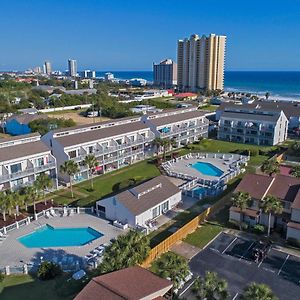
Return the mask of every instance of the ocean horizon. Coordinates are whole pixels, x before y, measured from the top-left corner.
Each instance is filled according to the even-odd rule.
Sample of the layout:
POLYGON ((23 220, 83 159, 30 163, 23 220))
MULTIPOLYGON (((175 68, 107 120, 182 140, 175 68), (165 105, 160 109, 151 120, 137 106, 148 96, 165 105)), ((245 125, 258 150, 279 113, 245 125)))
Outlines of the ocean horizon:
MULTIPOLYGON (((300 71, 225 71, 224 91, 248 92, 260 96, 264 96, 266 92, 270 93, 270 98, 276 100, 295 100, 300 101, 300 71)), ((153 71, 96 71, 96 77, 103 77, 106 72, 110 72, 114 74, 115 78, 123 79, 142 78, 148 81, 153 81, 153 71)))

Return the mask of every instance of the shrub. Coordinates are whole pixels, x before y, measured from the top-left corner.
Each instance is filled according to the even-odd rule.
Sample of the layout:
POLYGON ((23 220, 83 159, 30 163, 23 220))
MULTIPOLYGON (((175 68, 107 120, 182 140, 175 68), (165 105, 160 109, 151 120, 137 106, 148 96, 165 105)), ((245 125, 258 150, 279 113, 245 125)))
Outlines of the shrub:
POLYGON ((42 280, 49 280, 54 278, 57 276, 62 274, 62 271, 59 265, 53 263, 48 261, 45 261, 44 263, 43 261, 39 267, 37 274, 38 278, 42 280))
POLYGON ((4 280, 5 276, 0 270, 0 282, 2 282, 4 280))
POLYGON ((259 154, 259 150, 255 148, 254 148, 250 150, 250 156, 257 156, 259 154))
POLYGON ((247 223, 243 222, 241 222, 241 227, 243 231, 244 229, 244 231, 248 230, 249 225, 247 223))
POLYGON ((256 233, 261 234, 265 232, 265 226, 263 225, 257 224, 253 227, 253 231, 256 233))

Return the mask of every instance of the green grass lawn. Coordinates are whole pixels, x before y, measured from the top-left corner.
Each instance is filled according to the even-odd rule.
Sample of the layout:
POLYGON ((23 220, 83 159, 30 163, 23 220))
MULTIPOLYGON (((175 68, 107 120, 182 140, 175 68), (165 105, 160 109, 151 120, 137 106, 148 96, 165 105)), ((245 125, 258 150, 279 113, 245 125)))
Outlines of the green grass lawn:
POLYGON ((123 190, 128 188, 132 182, 130 179, 134 179, 134 185, 138 184, 144 181, 160 175, 158 168, 154 164, 149 161, 145 160, 145 161, 140 162, 104 175, 94 178, 94 190, 91 191, 91 185, 90 181, 87 181, 74 185, 74 192, 75 196, 73 199, 69 190, 62 192, 60 191, 53 197, 54 201, 60 204, 70 204, 78 206, 83 206, 87 207, 95 204, 96 201, 105 197, 111 194, 117 193, 123 190))
POLYGON ((221 232, 224 228, 218 224, 215 224, 207 222, 202 225, 192 233, 188 235, 184 241, 192 245, 202 249, 205 246, 216 236, 221 232))
POLYGON ((18 299, 34 300, 40 299, 47 300, 69 300, 73 299, 76 294, 81 290, 84 285, 81 281, 77 282, 73 280, 68 281, 69 275, 61 276, 53 280, 45 281, 41 281, 36 278, 29 275, 11 275, 5 277, 4 281, 0 283, 0 300, 20 300, 18 299))

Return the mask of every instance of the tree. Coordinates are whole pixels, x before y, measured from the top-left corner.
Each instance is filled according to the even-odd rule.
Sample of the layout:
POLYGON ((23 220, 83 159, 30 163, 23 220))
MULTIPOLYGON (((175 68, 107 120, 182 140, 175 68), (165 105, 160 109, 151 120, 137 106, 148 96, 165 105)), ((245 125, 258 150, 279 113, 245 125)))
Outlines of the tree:
POLYGON ((18 192, 16 191, 12 191, 14 192, 10 192, 9 195, 11 199, 11 205, 16 208, 16 215, 19 216, 19 207, 22 203, 21 197, 20 196, 18 192))
POLYGON ((67 174, 69 176, 70 182, 70 186, 72 198, 74 198, 72 182, 73 180, 73 176, 79 172, 80 170, 78 164, 72 160, 67 160, 69 161, 66 161, 60 166, 60 170, 63 174, 67 174))
POLYGON ((228 287, 227 281, 218 277, 217 273, 213 272, 206 272, 205 277, 203 278, 197 278, 193 286, 192 290, 198 299, 209 300, 224 300, 228 298, 229 297, 229 293, 227 289, 228 287))
POLYGON ((35 186, 26 186, 24 190, 25 198, 24 196, 24 201, 26 209, 26 212, 28 208, 28 204, 32 202, 33 204, 33 210, 34 214, 36 210, 36 205, 35 205, 37 200, 39 199, 39 195, 38 191, 35 186))
POLYGON ((87 155, 83 161, 83 164, 88 167, 88 178, 90 173, 91 175, 91 188, 93 191, 93 169, 98 166, 99 162, 98 161, 94 155, 87 155))
POLYGON ((163 147, 163 139, 162 139, 158 137, 157 137, 152 141, 152 145, 156 148, 156 153, 158 157, 160 150, 161 147, 163 147))
POLYGON ((150 249, 150 242, 148 236, 138 231, 130 230, 127 234, 118 236, 112 243, 111 245, 107 247, 103 255, 103 260, 99 267, 100 273, 105 273, 115 271, 142 263, 147 257, 149 253, 150 249))
POLYGON ((35 183, 34 183, 37 189, 38 190, 42 190, 43 192, 43 196, 46 206, 45 193, 46 191, 52 188, 53 184, 53 182, 50 177, 46 174, 44 173, 40 173, 37 177, 35 183))
POLYGON ((300 166, 294 166, 291 171, 291 175, 296 176, 294 177, 300 178, 300 166))
POLYGON ((270 176, 279 172, 279 164, 277 160, 275 159, 269 159, 264 161, 261 167, 262 172, 263 172, 269 175, 270 176))
POLYGON ((5 192, 0 192, 0 209, 2 213, 4 222, 6 222, 6 215, 8 208, 7 203, 6 199, 7 201, 7 196, 5 192))
POLYGON ((271 218, 272 214, 278 214, 282 213, 283 209, 282 202, 278 198, 271 195, 267 195, 262 201, 262 203, 261 207, 264 213, 268 214, 268 236, 270 236, 271 222, 271 218))
MULTIPOLYGON (((240 212, 243 213, 241 212, 247 208, 247 207, 251 206, 251 197, 249 193, 240 191, 234 194, 233 194, 232 198, 232 202, 233 206, 234 206, 240 209, 240 212)), ((240 219, 240 230, 242 230, 242 223, 240 219)))
POLYGON ((172 252, 168 252, 164 254, 153 263, 152 268, 153 272, 157 274, 159 276, 163 278, 170 278, 176 288, 178 288, 180 284, 180 282, 184 280, 189 274, 189 268, 187 260, 183 257, 179 255, 172 252))
POLYGON ((251 283, 247 288, 246 287, 242 296, 242 300, 276 300, 278 299, 273 293, 269 286, 268 286, 264 284, 251 283))
POLYGON ((41 263, 38 269, 37 275, 39 279, 44 280, 49 280, 54 278, 57 276, 62 274, 62 271, 60 266, 52 262, 48 261, 45 261, 41 263))

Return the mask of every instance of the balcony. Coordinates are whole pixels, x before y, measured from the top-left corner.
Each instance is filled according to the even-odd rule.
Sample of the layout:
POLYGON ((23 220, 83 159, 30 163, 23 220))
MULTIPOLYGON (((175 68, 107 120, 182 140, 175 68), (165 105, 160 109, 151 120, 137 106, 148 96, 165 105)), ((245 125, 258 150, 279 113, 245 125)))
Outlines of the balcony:
POLYGON ((179 127, 179 128, 172 129, 168 132, 160 132, 160 137, 162 138, 166 138, 175 135, 183 133, 185 133, 187 134, 191 132, 189 131, 195 129, 195 132, 191 134, 198 134, 207 130, 208 126, 208 122, 203 122, 205 123, 196 124, 192 126, 179 127), (198 129, 202 129, 200 131, 196 130, 198 129), (204 129, 201 128, 203 127, 204 129))
POLYGON ((56 168, 56 164, 55 162, 51 162, 49 163, 38 167, 28 168, 25 170, 15 173, 10 174, 0 175, 0 183, 6 182, 9 181, 14 180, 32 175, 38 173, 50 170, 51 169, 56 168))

